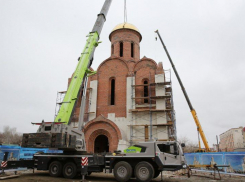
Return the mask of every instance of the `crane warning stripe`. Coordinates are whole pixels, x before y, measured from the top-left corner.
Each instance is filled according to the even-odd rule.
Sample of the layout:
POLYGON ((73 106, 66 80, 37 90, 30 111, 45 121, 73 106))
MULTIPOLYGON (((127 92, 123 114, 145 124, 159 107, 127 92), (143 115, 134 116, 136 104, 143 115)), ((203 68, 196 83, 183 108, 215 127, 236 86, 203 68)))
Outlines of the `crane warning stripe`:
POLYGON ((88 164, 88 157, 82 157, 81 165, 83 166, 87 166, 88 164))
POLYGON ((1 163, 1 167, 4 168, 7 166, 7 161, 2 161, 1 163))

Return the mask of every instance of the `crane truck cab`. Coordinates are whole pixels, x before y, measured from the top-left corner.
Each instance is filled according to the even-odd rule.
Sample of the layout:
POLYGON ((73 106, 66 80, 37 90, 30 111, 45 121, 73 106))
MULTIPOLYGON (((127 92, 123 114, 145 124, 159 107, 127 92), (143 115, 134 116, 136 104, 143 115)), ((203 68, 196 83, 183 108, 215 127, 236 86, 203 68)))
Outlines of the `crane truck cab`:
POLYGON ((155 157, 161 165, 163 170, 178 170, 178 168, 182 168, 183 165, 186 165, 184 155, 182 148, 184 145, 174 141, 150 141, 148 142, 141 142, 126 149, 124 151, 127 157, 136 157, 138 156, 143 157, 148 156, 155 157))
POLYGON ((158 177, 161 171, 174 171, 187 168, 187 166, 182 148, 183 145, 177 142, 173 141, 150 141, 148 142, 141 142, 126 149, 121 153, 114 154, 113 156, 106 156, 107 160, 110 165, 110 171, 111 173, 113 168, 114 177, 119 181, 128 181, 130 178, 135 177, 137 181, 145 182, 150 181, 154 178, 158 177))

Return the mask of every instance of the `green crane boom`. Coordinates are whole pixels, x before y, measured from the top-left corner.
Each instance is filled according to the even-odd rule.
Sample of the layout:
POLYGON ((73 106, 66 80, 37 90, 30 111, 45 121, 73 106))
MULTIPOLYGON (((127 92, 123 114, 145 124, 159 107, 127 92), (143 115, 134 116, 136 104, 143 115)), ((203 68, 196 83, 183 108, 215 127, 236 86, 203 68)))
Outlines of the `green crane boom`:
POLYGON ((55 119, 55 122, 60 122, 64 123, 68 125, 70 122, 72 113, 73 113, 79 94, 80 94, 82 85, 86 77, 89 70, 88 70, 92 63, 95 49, 98 46, 99 42, 98 42, 101 31, 102 31, 103 25, 106 20, 106 16, 108 12, 112 0, 106 0, 104 4, 100 13, 98 16, 92 31, 89 34, 84 48, 79 59, 79 61, 75 71, 73 75, 69 86, 66 94, 64 98, 58 114, 55 119))

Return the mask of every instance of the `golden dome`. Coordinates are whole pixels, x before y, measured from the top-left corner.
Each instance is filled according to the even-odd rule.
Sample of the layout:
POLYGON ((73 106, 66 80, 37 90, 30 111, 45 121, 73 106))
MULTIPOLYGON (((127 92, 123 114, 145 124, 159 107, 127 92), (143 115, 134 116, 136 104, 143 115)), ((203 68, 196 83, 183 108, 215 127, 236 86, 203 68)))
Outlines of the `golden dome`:
POLYGON ((119 24, 116 26, 115 27, 112 31, 112 32, 119 29, 125 29, 123 28, 127 29, 131 29, 136 31, 140 33, 137 27, 132 24, 128 23, 123 23, 119 24))
POLYGON ((128 29, 133 30, 139 33, 140 35, 140 42, 142 38, 142 37, 140 33, 138 28, 132 24, 125 22, 126 23, 117 24, 119 25, 115 26, 110 34, 109 39, 111 35, 114 31, 122 29, 128 29))

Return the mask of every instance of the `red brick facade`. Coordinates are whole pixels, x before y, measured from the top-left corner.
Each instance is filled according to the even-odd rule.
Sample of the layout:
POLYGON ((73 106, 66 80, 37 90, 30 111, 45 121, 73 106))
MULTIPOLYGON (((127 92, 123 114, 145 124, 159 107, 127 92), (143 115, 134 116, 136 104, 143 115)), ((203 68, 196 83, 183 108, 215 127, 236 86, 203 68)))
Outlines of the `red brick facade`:
MULTIPOLYGON (((163 69, 161 64, 158 66, 154 60, 145 57, 140 60, 140 42, 142 38, 140 33, 135 30, 127 29, 123 28, 112 32, 109 37, 111 41, 111 56, 100 64, 97 71, 97 74, 89 78, 88 89, 90 86, 90 81, 94 80, 98 80, 97 93, 96 114, 96 118, 90 121, 86 121, 88 114, 84 116, 86 123, 84 130, 87 147, 87 152, 94 152, 94 145, 96 137, 100 135, 104 135, 108 138, 109 144, 109 151, 112 152, 117 149, 118 142, 122 137, 121 131, 114 122, 108 119, 108 113, 115 113, 115 117, 126 117, 128 112, 126 107, 127 83, 127 77, 135 76, 135 84, 144 84, 144 81, 148 81, 148 83, 155 83, 155 76, 156 72, 163 73, 163 69), (115 93, 114 97, 115 101, 114 105, 111 105, 111 80, 115 79, 115 93), (123 56, 120 55, 120 44, 123 43, 123 56)), ((144 97, 144 88, 140 87, 136 89, 136 97, 144 97)), ((80 103, 78 103, 76 108, 74 117, 78 119, 80 103)), ((135 104, 144 104, 144 99, 137 99, 135 104)), ((87 102, 85 114, 88 111, 88 107, 89 103, 87 102)), ((87 90, 87 100, 89 100, 89 89, 87 90)), ((152 95, 156 94, 154 89, 150 91, 152 95)))
POLYGON ((125 117, 126 115, 126 80, 128 73, 128 66, 126 62, 122 59, 120 58, 110 58, 103 62, 102 62, 98 69, 97 73, 98 75, 98 84, 97 105, 97 116, 102 115, 107 117, 108 113, 115 113, 116 117, 125 117), (115 105, 110 105, 110 96, 111 98, 110 90, 111 86, 110 81, 111 77, 115 79, 115 105))
MULTIPOLYGON (((141 35, 137 32, 135 30, 125 29, 120 29, 111 33, 109 37, 111 41, 112 49, 114 46, 114 51, 110 51, 112 52, 112 56, 119 57, 120 57, 120 44, 122 41, 123 45, 123 59, 127 61, 131 61, 131 60, 135 61, 139 61, 140 59, 140 47, 141 35), (131 43, 135 44, 134 45, 134 49, 133 51, 134 55, 132 58, 131 53, 131 43)), ((131 69, 130 71, 132 71, 131 69)))

